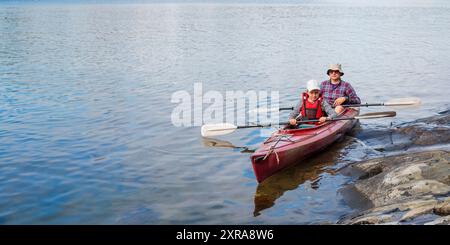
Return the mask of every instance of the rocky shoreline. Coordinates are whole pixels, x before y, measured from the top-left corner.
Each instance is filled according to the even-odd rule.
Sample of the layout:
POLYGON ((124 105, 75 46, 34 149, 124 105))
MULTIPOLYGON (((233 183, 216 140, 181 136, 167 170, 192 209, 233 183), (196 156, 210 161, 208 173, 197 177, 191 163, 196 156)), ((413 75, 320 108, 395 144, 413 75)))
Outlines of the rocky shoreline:
POLYGON ((373 207, 369 209, 347 216, 337 222, 341 224, 406 224, 410 223, 419 224, 449 224, 450 220, 450 177, 449 173, 450 159, 450 153, 445 151, 434 151, 409 154, 384 158, 379 158, 355 164, 350 166, 352 172, 359 172, 359 178, 354 185, 354 188, 366 197, 371 203, 373 207))
MULTIPOLYGON (((423 152, 412 152, 373 159, 352 164, 341 170, 345 174, 355 175, 358 179, 350 186, 370 202, 367 208, 348 215, 340 219, 336 224, 423 224, 427 225, 450 224, 450 153, 446 150, 435 150, 423 152)), ((448 144, 450 140, 449 124, 450 120, 450 114, 447 110, 445 113, 432 117, 418 120, 412 123, 393 129, 393 133, 410 139, 400 145, 388 146, 384 149, 399 151, 418 146, 420 147, 441 144, 448 144)))

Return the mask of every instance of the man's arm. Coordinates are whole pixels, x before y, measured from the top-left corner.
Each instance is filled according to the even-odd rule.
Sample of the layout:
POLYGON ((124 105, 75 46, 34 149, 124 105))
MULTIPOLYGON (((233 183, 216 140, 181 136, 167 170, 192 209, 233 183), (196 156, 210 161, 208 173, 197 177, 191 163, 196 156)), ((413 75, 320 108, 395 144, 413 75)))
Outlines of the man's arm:
POLYGON ((355 91, 351 85, 349 84, 351 83, 347 83, 347 87, 345 93, 347 97, 347 104, 360 104, 361 102, 360 98, 357 95, 355 91))

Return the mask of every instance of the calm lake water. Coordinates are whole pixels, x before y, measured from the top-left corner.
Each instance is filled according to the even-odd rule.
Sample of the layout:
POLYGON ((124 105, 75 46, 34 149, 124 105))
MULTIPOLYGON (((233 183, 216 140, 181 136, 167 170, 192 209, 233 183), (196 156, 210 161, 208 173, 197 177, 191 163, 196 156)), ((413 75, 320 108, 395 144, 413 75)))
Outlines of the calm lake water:
MULTIPOLYGON (((360 136, 358 132, 380 131, 393 125, 432 115, 449 108, 450 6, 443 2, 415 1, 414 4, 397 4, 393 6, 374 6, 330 3, 286 5, 226 4, 163 5, 101 4, 0 4, 0 224, 305 224, 334 222, 358 206, 342 189, 354 179, 332 171, 351 161, 376 156, 376 152, 362 146, 378 144, 360 136), (361 143, 349 137, 329 148, 323 153, 281 173, 258 185, 255 179, 248 153, 243 148, 211 147, 214 143, 201 138, 199 127, 172 127, 171 112, 178 105, 170 102, 172 94, 182 89, 193 93, 194 83, 203 83, 203 91, 250 90, 279 91, 281 106, 293 106, 308 79, 325 80, 327 64, 341 62, 345 73, 343 78, 351 83, 364 102, 375 103, 395 97, 420 97, 423 105, 419 108, 397 110, 397 118, 361 121, 359 128, 353 134, 361 143)), ((245 129, 219 139, 227 142, 218 145, 255 148, 264 140, 257 129, 245 129)), ((363 112, 388 110, 392 108, 364 108, 363 112)))

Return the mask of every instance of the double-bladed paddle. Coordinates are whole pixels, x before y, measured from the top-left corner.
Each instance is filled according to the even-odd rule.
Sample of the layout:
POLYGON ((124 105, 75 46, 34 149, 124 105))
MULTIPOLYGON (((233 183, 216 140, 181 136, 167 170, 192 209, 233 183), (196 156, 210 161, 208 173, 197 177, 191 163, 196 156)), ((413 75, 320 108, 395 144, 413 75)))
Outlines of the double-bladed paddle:
MULTIPOLYGON (((373 103, 355 104, 341 105, 344 107, 361 107, 382 106, 416 106, 421 104, 421 100, 418 98, 396 98, 398 99, 393 99, 383 102, 377 103, 373 103)), ((293 107, 283 107, 281 108, 260 108, 254 109, 249 111, 249 113, 261 113, 274 112, 278 110, 280 111, 287 110, 292 110, 295 108, 293 107)))
MULTIPOLYGON (((204 137, 208 137, 222 135, 229 134, 233 132, 238 129, 249 128, 264 127, 268 127, 278 125, 285 125, 290 123, 285 122, 276 124, 254 125, 247 125, 239 126, 229 123, 210 124, 206 124, 201 127, 201 135, 204 137)), ((389 117, 396 117, 396 111, 388 111, 386 112, 382 112, 368 113, 357 116, 351 117, 341 117, 325 120, 328 121, 350 120, 361 119, 371 119, 389 117)), ((305 120, 304 121, 300 121, 297 123, 319 122, 319 120, 305 120)))

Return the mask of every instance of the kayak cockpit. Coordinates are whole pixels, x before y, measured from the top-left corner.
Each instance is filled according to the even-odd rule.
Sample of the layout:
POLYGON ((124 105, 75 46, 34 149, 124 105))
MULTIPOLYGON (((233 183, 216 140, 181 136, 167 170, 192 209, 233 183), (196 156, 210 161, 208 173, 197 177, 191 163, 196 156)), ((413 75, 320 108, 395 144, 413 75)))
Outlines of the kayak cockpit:
POLYGON ((298 128, 291 128, 290 124, 286 126, 281 129, 276 133, 280 134, 287 134, 298 133, 306 131, 316 130, 330 124, 330 123, 334 123, 332 122, 327 122, 316 125, 308 124, 300 124, 298 128))

